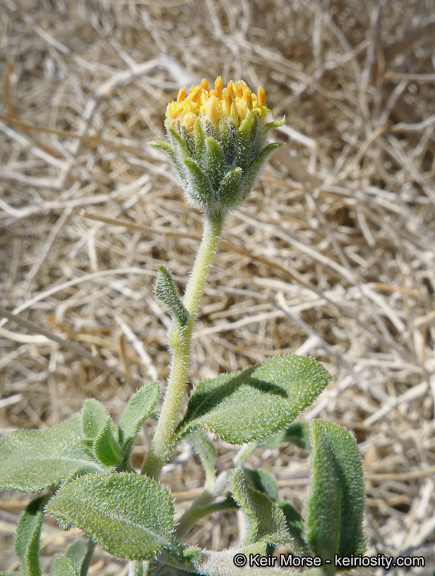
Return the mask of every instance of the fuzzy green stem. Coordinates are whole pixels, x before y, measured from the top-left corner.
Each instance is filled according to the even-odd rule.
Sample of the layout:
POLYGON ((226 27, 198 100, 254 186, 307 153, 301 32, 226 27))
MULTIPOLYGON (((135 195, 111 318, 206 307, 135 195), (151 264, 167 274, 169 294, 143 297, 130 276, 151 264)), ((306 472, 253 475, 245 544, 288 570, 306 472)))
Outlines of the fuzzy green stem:
POLYGON ((130 561, 129 565, 128 576, 150 576, 151 573, 152 561, 143 560, 145 561, 130 561))
POLYGON ((220 236, 223 224, 223 218, 215 221, 205 219, 202 241, 197 255, 192 273, 186 289, 183 303, 190 315, 187 324, 183 327, 175 320, 170 328, 168 341, 173 353, 171 369, 164 401, 155 434, 141 472, 157 480, 165 462, 172 452, 175 436, 174 432, 176 427, 181 404, 187 381, 190 358, 190 351, 192 330, 198 311, 204 287, 220 236))
POLYGON ((183 514, 180 519, 176 529, 176 534, 178 538, 180 538, 189 532, 192 527, 203 517, 208 514, 207 505, 211 504, 215 498, 213 494, 206 489, 183 514))
MULTIPOLYGON (((184 513, 181 517, 177 526, 176 531, 177 537, 180 538, 189 532, 191 528, 195 525, 197 521, 210 513, 210 509, 209 505, 220 495, 227 485, 227 478, 226 480, 227 470, 219 475, 214 484, 214 487, 210 490, 206 489, 196 498, 188 509, 184 513)), ((254 452, 257 447, 257 442, 252 442, 243 446, 236 455, 229 469, 239 466, 243 466, 254 452)))

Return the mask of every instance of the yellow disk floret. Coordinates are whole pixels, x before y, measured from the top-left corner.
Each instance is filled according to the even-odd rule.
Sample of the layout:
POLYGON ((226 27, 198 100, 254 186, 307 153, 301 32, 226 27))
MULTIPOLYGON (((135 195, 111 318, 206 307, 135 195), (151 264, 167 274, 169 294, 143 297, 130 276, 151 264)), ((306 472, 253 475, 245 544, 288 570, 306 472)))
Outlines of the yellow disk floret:
POLYGON ((266 107, 266 98, 264 89, 260 86, 257 94, 253 93, 244 81, 228 82, 227 87, 223 88, 222 78, 218 76, 214 84, 214 89, 210 90, 208 80, 204 78, 199 85, 191 87, 187 96, 186 88, 182 88, 178 93, 177 100, 170 103, 167 108, 166 117, 172 121, 178 121, 188 132, 192 131, 197 118, 207 118, 216 127, 221 120, 231 120, 237 129, 249 113, 260 116, 263 121, 270 110, 266 107))

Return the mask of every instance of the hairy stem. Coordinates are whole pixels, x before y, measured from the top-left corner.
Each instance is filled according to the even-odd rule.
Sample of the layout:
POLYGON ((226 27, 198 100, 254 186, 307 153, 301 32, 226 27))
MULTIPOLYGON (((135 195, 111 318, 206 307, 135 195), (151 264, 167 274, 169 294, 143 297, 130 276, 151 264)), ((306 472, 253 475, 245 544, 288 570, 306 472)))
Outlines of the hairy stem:
POLYGON ((207 504, 208 505, 213 502, 215 496, 206 489, 183 514, 176 528, 176 534, 178 538, 180 538, 189 532, 192 527, 203 517, 208 514, 207 504))
MULTIPOLYGON (((210 490, 206 489, 195 499, 191 505, 183 514, 180 519, 176 529, 177 538, 180 538, 189 532, 192 527, 203 517, 209 514, 210 510, 209 506, 223 491, 227 485, 227 470, 219 475, 214 483, 214 487, 210 490)), ((232 464, 228 469, 244 465, 250 457, 257 447, 257 442, 252 442, 243 446, 235 456, 232 464)))
POLYGON ((191 337, 193 327, 198 311, 204 287, 220 236, 224 219, 213 221, 205 219, 202 241, 197 255, 192 273, 186 289, 183 303, 190 315, 188 322, 182 327, 175 319, 170 329, 168 341, 172 351, 172 364, 165 397, 158 424, 146 459, 141 472, 153 478, 157 479, 166 460, 171 454, 175 437, 174 431, 176 427, 181 404, 187 381, 190 358, 191 337))

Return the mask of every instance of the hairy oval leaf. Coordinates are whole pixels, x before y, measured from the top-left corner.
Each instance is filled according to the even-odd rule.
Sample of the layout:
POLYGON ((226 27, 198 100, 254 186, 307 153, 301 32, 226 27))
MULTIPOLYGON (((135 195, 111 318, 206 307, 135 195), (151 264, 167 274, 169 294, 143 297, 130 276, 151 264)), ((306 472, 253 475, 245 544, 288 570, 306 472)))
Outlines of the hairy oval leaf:
POLYGON ((129 456, 135 439, 142 425, 152 412, 159 399, 160 393, 160 387, 158 382, 153 382, 142 387, 134 394, 128 403, 121 417, 119 424, 119 439, 124 455, 129 456))
POLYGON ((213 489, 215 478, 215 465, 217 452, 214 444, 208 436, 203 430, 197 430, 188 435, 187 439, 198 454, 205 471, 206 479, 205 488, 210 491, 213 489))
POLYGON ((88 439, 95 439, 98 435, 105 424, 108 414, 103 405, 94 398, 85 400, 82 412, 82 427, 84 435, 88 439))
POLYGON ((276 433, 286 426, 305 408, 312 403, 329 382, 330 376, 321 364, 310 358, 292 355, 275 358, 238 373, 221 375, 216 378, 203 380, 195 388, 190 398, 185 416, 178 428, 179 435, 183 435, 200 426, 209 429, 221 438, 230 443, 239 444, 261 439, 276 433))
POLYGON ((117 465, 121 459, 121 449, 118 440, 118 434, 110 417, 107 417, 106 421, 95 439, 93 447, 96 458, 104 465, 109 467, 117 465))
POLYGON ((12 490, 30 493, 37 493, 49 487, 58 485, 71 476, 78 473, 88 473, 103 472, 104 468, 84 450, 78 446, 84 439, 81 423, 81 416, 76 414, 60 424, 43 431, 18 431, 10 434, 0 440, 0 490, 12 490))
POLYGON ((309 550, 303 534, 304 528, 304 522, 302 517, 298 511, 288 502, 283 499, 279 499, 277 502, 278 507, 281 509, 285 517, 286 525, 288 531, 290 535, 290 543, 291 547, 296 554, 300 556, 309 555, 309 550))
POLYGON ((54 555, 50 571, 50 576, 79 576, 79 573, 71 559, 65 557, 60 555, 54 555))
MULTIPOLYGON (((361 458, 355 441, 349 433, 341 426, 320 420, 314 420, 310 426, 311 466, 311 484, 306 513, 306 538, 312 552, 316 555, 333 560, 334 554, 344 557, 363 553, 365 549, 365 542, 363 531, 364 490, 361 458)), ((336 572, 331 566, 331 574, 336 572)))
POLYGON ((170 271, 163 265, 158 265, 158 273, 154 289, 155 296, 169 307, 177 319, 181 326, 185 326, 188 321, 190 315, 179 297, 170 271))
POLYGON ((285 431, 283 435, 283 441, 290 442, 294 444, 298 447, 308 452, 310 451, 310 423, 306 422, 295 422, 289 427, 285 431))
POLYGON ((86 540, 82 539, 74 542, 69 546, 65 553, 65 557, 69 559, 73 564, 78 572, 79 576, 86 576, 92 557, 95 545, 91 540, 87 539, 86 540))
POLYGON ((39 547, 40 535, 43 517, 43 510, 51 495, 44 495, 31 501, 26 508, 21 514, 19 518, 15 540, 15 550, 20 560, 20 567, 22 576, 40 576, 39 555, 39 547))
POLYGON ((246 535, 243 545, 246 546, 257 543, 268 543, 275 544, 288 542, 290 538, 286 528, 285 518, 283 513, 277 505, 264 493, 252 487, 251 478, 243 468, 237 468, 228 471, 227 476, 231 492, 234 498, 241 508, 246 521, 246 535))
POLYGON ((117 473, 104 476, 98 475, 90 475, 79 478, 63 486, 51 500, 45 511, 80 528, 103 548, 113 555, 134 560, 151 559, 164 548, 176 548, 172 534, 174 509, 171 496, 168 490, 150 478, 132 473, 117 473))
POLYGON ((273 501, 279 500, 278 490, 276 482, 273 476, 266 471, 262 469, 255 469, 255 470, 244 467, 244 473, 247 480, 256 490, 265 494, 273 501))

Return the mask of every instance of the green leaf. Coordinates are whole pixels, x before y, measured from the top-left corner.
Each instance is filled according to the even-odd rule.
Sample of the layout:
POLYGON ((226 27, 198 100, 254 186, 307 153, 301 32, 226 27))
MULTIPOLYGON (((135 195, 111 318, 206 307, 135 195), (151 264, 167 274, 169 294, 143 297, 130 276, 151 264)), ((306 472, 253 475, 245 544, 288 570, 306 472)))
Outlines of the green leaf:
POLYGON ((122 455, 120 446, 118 442, 118 435, 110 416, 108 416, 104 425, 95 439, 94 444, 94 452, 97 459, 105 466, 110 467, 115 466, 120 463, 122 455))
POLYGON ((105 424, 108 416, 107 412, 103 405, 98 401, 94 399, 85 400, 82 412, 82 425, 83 433, 86 439, 94 440, 98 435, 105 424))
POLYGON ((82 539, 74 542, 68 547, 65 553, 65 557, 71 560, 78 573, 78 576, 86 576, 92 557, 94 551, 95 545, 91 540, 87 539, 86 540, 82 539))
POLYGON ((245 170, 243 181, 243 189, 244 191, 242 199, 243 200, 246 198, 255 184, 259 176, 261 170, 266 160, 271 153, 282 146, 284 143, 271 143, 264 147, 258 154, 255 159, 246 171, 245 170))
POLYGON ((134 394, 128 403, 121 417, 119 424, 119 440, 124 457, 124 463, 128 462, 135 439, 142 425, 152 412, 159 399, 160 393, 160 387, 158 382, 154 382, 143 386, 134 394))
POLYGON ((178 428, 178 433, 184 435, 201 425, 212 431, 221 438, 230 443, 239 444, 262 439, 276 433, 287 425, 304 409, 311 404, 328 383, 330 379, 328 372, 317 362, 310 358, 291 355, 275 358, 235 374, 225 374, 213 379, 202 380, 195 388, 190 398, 185 416, 178 428))
POLYGON ((234 165, 235 156, 236 152, 237 136, 237 130, 233 122, 220 122, 218 125, 218 139, 222 147, 226 164, 235 166, 234 165))
POLYGON ((289 427, 287 429, 284 433, 282 441, 290 442, 294 444, 305 451, 310 452, 310 423, 304 422, 295 422, 289 427))
POLYGON ((245 473, 246 478, 250 483, 252 487, 261 492, 267 495, 272 501, 276 501, 279 497, 278 493, 278 489, 275 480, 271 474, 264 470, 260 469, 252 470, 247 468, 243 468, 245 473))
POLYGON ((64 556, 58 555, 54 555, 50 571, 50 576, 80 576, 73 562, 69 559, 64 556))
POLYGON ((276 143, 271 143, 265 146, 258 155, 255 162, 258 162, 259 164, 263 164, 264 162, 270 154, 284 145, 284 143, 274 142, 276 143))
POLYGON ((263 440, 259 441, 257 444, 258 447, 263 449, 264 450, 273 450, 279 447, 283 440, 285 435, 285 431, 282 431, 277 434, 268 437, 263 440))
POLYGON ((287 429, 282 431, 275 435, 266 438, 258 443, 258 447, 260 448, 272 450, 278 448, 282 442, 291 442, 300 448, 310 452, 309 440, 310 432, 310 425, 306 422, 293 422, 287 429))
POLYGON ((238 133, 237 136, 241 135, 239 134, 244 134, 248 136, 251 134, 253 125, 254 125, 254 118, 253 113, 249 112, 243 121, 238 129, 238 133))
POLYGON ((155 148, 160 149, 167 153, 172 159, 174 155, 174 153, 172 148, 167 142, 161 141, 149 141, 148 144, 149 145, 155 148))
MULTIPOLYGON (((311 424, 310 433, 312 477, 306 513, 306 539, 314 555, 333 560, 335 553, 342 557, 361 554, 365 551, 365 541, 363 531, 364 494, 363 473, 360 455, 355 441, 345 429, 337 425, 319 420, 314 420, 311 424)), ((334 566, 329 569, 325 566, 325 574, 335 574, 334 566)))
POLYGON ((226 207, 231 208, 239 202, 240 198, 240 189, 243 171, 240 167, 235 167, 228 172, 225 176, 219 189, 218 196, 221 203, 226 207))
POLYGON ((58 485, 71 476, 77 474, 104 472, 104 468, 82 449, 77 446, 84 440, 81 423, 81 416, 77 414, 58 425, 43 431, 20 431, 14 432, 0 440, 0 490, 11 490, 32 493, 36 493, 52 486, 58 485))
POLYGON ((195 161, 191 158, 184 158, 183 162, 188 172, 191 185, 191 190, 193 198, 191 198, 201 202, 204 207, 208 206, 213 197, 213 193, 210 187, 209 181, 207 177, 195 161))
POLYGON ((18 521, 15 542, 15 550, 20 561, 20 567, 22 576, 40 576, 39 555, 39 545, 42 522, 44 514, 44 508, 51 495, 44 495, 31 501, 26 508, 21 514, 18 521))
POLYGON ((164 548, 176 548, 176 543, 172 535, 174 509, 170 492, 155 481, 145 476, 132 473, 117 473, 105 475, 90 475, 79 478, 63 486, 51 500, 47 507, 46 512, 77 526, 99 544, 103 549, 116 556, 133 560, 151 559, 164 548))
POLYGON ((173 146, 165 142, 161 141, 150 141, 148 144, 156 148, 161 149, 169 155, 172 165, 176 173, 179 177, 183 184, 183 188, 187 183, 186 176, 184 166, 182 163, 182 158, 184 157, 185 153, 190 154, 187 144, 184 148, 183 146, 180 150, 180 145, 176 138, 170 134, 169 134, 173 146))
POLYGON ((159 265, 157 279, 154 287, 154 291, 156 298, 164 302, 172 311, 181 326, 185 326, 188 321, 190 314, 184 306, 178 295, 171 275, 168 269, 164 265, 159 265))
POLYGON ((256 543, 269 543, 274 544, 289 542, 289 535, 286 528, 284 515, 282 512, 267 495, 253 488, 247 476, 246 471, 241 468, 237 468, 228 471, 227 476, 230 489, 234 498, 241 508, 246 520, 246 536, 243 544, 244 546, 256 543))
POLYGON ((213 502, 209 504, 199 507, 204 514, 204 516, 219 512, 231 510, 238 509, 239 507, 235 500, 233 498, 230 492, 228 492, 225 498, 219 501, 213 502))
POLYGON ((185 158, 191 158, 191 153, 188 145, 185 139, 182 138, 174 129, 169 127, 168 130, 168 135, 173 145, 173 150, 176 146, 178 149, 180 157, 185 158))
POLYGON ((250 154, 249 153, 252 149, 252 130, 254 122, 254 117, 250 112, 244 120, 237 131, 237 137, 235 164, 238 166, 242 166, 245 167, 250 158, 249 159, 250 154))
POLYGON ((295 553, 300 556, 310 555, 308 546, 303 535, 304 527, 304 522, 302 517, 298 511, 288 502, 282 499, 278 499, 277 504, 284 514, 287 528, 290 535, 290 545, 295 553))
POLYGON ((215 477, 216 447, 206 433, 202 430, 197 430, 188 435, 187 439, 198 454, 205 471, 206 477, 205 489, 211 491, 214 485, 215 477))
POLYGON ((195 158, 200 164, 202 163, 205 150, 205 138, 199 117, 195 122, 193 131, 195 147, 195 158))
POLYGON ((205 141, 206 148, 205 157, 205 171, 211 180, 213 190, 217 191, 219 188, 224 175, 225 163, 222 149, 216 139, 208 136, 205 141))
POLYGON ((265 124, 263 129, 263 133, 266 133, 273 129, 277 128, 285 124, 285 115, 281 120, 267 123, 265 124))

